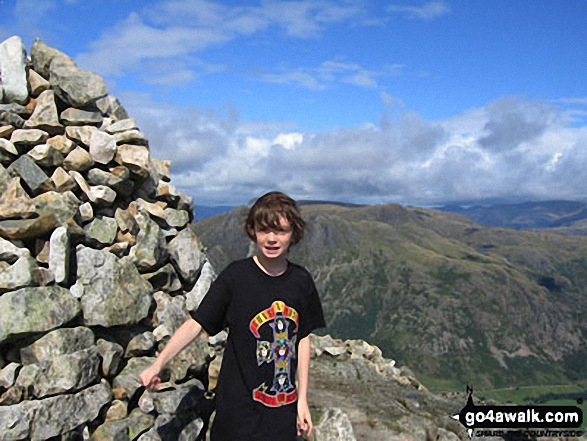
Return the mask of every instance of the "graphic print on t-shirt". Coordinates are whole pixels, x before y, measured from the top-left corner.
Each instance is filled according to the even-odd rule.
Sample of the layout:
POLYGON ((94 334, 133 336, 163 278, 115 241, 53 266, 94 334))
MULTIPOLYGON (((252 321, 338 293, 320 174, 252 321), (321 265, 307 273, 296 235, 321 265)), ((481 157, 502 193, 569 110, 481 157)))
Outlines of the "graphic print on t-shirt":
POLYGON ((253 399, 269 407, 277 407, 295 402, 297 395, 297 390, 291 379, 291 364, 296 358, 295 350, 296 334, 298 328, 299 316, 296 310, 281 301, 275 301, 271 306, 258 314, 252 319, 249 325, 250 330, 257 339, 257 360, 259 367, 264 363, 274 363, 274 374, 270 388, 265 382, 253 391, 253 399), (272 328, 273 341, 261 341, 260 328, 266 325, 272 328))

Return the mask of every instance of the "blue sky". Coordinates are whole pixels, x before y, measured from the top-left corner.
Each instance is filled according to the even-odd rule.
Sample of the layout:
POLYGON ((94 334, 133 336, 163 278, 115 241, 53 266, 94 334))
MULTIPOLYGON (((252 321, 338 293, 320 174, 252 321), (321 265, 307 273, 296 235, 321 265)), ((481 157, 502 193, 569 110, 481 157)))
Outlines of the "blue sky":
POLYGON ((98 72, 148 136, 154 157, 172 160, 172 181, 202 204, 239 204, 276 187, 298 198, 373 203, 395 202, 422 205, 490 199, 587 199, 587 89, 584 82, 587 69, 587 1, 578 0, 333 1, 329 0, 267 1, 216 1, 194 0, 152 1, 0 0, 0 39, 19 34, 28 49, 36 37, 71 56, 81 68, 98 72))

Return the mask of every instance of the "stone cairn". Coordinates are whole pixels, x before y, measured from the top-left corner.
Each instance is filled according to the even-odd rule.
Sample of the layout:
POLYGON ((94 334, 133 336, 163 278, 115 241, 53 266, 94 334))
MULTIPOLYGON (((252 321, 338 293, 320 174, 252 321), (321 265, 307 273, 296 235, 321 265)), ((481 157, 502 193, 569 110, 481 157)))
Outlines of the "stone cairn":
POLYGON ((97 74, 79 69, 69 56, 36 40, 30 51, 30 60, 19 36, 0 43, 0 255, 0 440, 160 440, 194 440, 204 436, 209 412, 205 395, 208 384, 208 364, 222 342, 198 339, 170 363, 161 392, 145 392, 138 377, 202 298, 215 276, 191 227, 194 202, 170 183, 169 162, 152 158, 147 139, 97 74))

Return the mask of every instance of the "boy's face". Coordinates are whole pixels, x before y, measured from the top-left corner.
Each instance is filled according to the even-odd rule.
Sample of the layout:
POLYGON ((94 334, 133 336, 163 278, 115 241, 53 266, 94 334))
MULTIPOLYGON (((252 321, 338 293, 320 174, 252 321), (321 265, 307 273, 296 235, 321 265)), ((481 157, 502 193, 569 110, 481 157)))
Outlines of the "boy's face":
POLYGON ((286 257, 292 238, 292 229, 288 220, 284 216, 279 216, 280 224, 272 228, 255 225, 255 233, 258 252, 268 259, 283 259, 286 257))

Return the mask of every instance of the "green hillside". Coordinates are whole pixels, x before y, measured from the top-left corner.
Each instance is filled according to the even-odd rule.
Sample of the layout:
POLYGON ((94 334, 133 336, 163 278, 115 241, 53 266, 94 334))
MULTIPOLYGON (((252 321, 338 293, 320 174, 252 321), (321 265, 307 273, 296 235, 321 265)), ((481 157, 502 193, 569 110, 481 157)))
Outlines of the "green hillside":
MULTIPOLYGON (((527 385, 573 383, 587 376, 587 237, 479 226, 463 216, 439 211, 390 205, 351 207, 324 204, 303 206, 303 213, 309 224, 308 238, 292 249, 291 259, 306 266, 315 277, 327 315, 328 333, 340 338, 361 338, 379 346, 386 356, 408 366, 421 378, 455 385, 471 383, 478 389, 527 385)), ((247 255, 250 242, 241 230, 246 208, 240 207, 231 212, 198 222, 195 227, 214 265, 219 270, 232 260, 247 255)))

